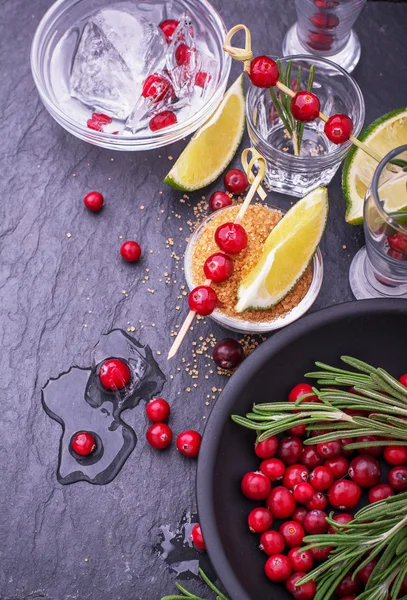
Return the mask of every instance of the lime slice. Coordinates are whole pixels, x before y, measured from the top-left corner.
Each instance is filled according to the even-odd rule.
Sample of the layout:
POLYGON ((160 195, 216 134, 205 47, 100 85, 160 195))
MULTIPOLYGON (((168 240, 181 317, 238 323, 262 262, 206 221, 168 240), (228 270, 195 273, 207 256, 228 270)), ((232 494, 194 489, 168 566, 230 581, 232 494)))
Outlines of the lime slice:
MULTIPOLYGON (((378 163, 355 145, 350 151, 345 161, 342 178, 343 191, 346 204, 346 213, 345 218, 347 222, 353 225, 361 224, 363 220, 363 205, 365 196, 378 163)), ((384 157, 390 150, 407 143, 407 108, 403 107, 388 113, 379 118, 372 123, 359 135, 359 139, 366 143, 384 157)), ((394 210, 406 210, 407 200, 406 194, 398 195, 398 189, 396 185, 388 199, 394 210)))
POLYGON ((238 291, 238 302, 235 308, 237 312, 242 312, 248 309, 265 309, 270 308, 278 303, 286 296, 299 280, 308 266, 319 244, 324 231, 328 213, 328 192, 326 188, 320 187, 312 191, 294 205, 279 222, 271 232, 266 241, 259 261, 241 284, 238 291))
POLYGON ((244 132, 245 122, 245 101, 243 87, 243 75, 241 75, 226 93, 215 112, 204 125, 197 131, 176 162, 164 180, 167 184, 176 189, 184 191, 191 191, 203 188, 211 183, 222 173, 233 158, 241 141, 244 132))

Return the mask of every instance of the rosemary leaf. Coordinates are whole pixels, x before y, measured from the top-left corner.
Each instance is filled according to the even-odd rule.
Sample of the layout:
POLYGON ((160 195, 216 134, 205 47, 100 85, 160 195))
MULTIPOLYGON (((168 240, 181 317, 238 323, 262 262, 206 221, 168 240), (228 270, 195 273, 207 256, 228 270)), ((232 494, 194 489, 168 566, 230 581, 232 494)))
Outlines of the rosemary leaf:
POLYGON ((271 97, 272 102, 275 108, 277 113, 284 125, 284 126, 291 138, 293 134, 293 133, 289 123, 286 117, 283 112, 281 104, 276 95, 273 88, 269 88, 269 92, 271 97))

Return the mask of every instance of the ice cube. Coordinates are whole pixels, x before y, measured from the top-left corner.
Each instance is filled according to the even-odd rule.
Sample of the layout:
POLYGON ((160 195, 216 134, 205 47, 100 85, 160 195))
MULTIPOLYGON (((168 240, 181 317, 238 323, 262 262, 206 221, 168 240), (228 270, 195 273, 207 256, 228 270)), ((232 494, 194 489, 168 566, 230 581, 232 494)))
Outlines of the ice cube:
POLYGON ((148 75, 164 65, 167 46, 161 30, 142 16, 140 12, 132 4, 120 3, 113 7, 102 9, 90 18, 84 28, 74 59, 70 80, 70 91, 71 95, 90 107, 119 119, 124 120, 129 116, 141 92, 143 82, 148 75))
POLYGON ((194 31, 192 23, 188 15, 184 14, 179 20, 179 24, 173 35, 171 43, 169 44, 166 59, 167 70, 178 98, 190 97, 193 94, 196 74, 200 71, 201 57, 196 47, 194 36, 194 31))

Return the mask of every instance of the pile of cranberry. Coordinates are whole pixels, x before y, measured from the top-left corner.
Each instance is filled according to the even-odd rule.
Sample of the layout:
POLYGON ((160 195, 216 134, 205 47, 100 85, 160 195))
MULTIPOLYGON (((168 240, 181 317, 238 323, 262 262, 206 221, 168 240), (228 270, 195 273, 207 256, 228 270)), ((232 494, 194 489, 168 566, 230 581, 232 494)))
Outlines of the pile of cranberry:
MULTIPOLYGON (((407 446, 371 446, 371 442, 379 440, 375 435, 344 439, 312 445, 303 445, 306 432, 304 424, 294 427, 279 439, 274 436, 254 445, 256 456, 261 459, 259 470, 246 473, 241 482, 242 493, 249 499, 257 502, 265 500, 265 506, 254 507, 248 516, 248 526, 252 532, 260 534, 260 549, 269 557, 265 564, 265 574, 272 582, 284 582, 288 591, 298 600, 312 600, 317 592, 313 580, 296 587, 297 582, 312 569, 315 563, 327 559, 333 547, 304 550, 303 539, 306 535, 336 533, 326 520, 330 510, 340 511, 333 517, 336 522, 346 524, 354 519, 348 511, 353 511, 361 498, 362 488, 368 490, 368 502, 373 503, 407 490, 407 446), (381 483, 382 469, 378 459, 380 455, 391 468, 387 477, 387 483, 381 483), (343 447, 355 441, 362 442, 366 445, 357 452, 343 447), (275 520, 282 520, 278 528, 271 529, 275 520)), ((351 574, 345 576, 335 590, 335 595, 343 600, 352 600, 368 579, 377 561, 376 557, 353 578, 351 574)), ((313 394, 312 387, 306 383, 300 383, 291 390, 288 397, 289 402, 295 402, 305 394, 313 394)), ((316 395, 306 397, 306 402, 318 402, 316 395)), ((400 378, 400 383, 407 384, 407 373, 400 378)), ((353 415, 363 412, 349 409, 344 411, 353 415)), ((402 590, 404 595, 407 591, 407 575, 402 590)), ((311 437, 324 433, 319 430, 311 433, 311 437)))

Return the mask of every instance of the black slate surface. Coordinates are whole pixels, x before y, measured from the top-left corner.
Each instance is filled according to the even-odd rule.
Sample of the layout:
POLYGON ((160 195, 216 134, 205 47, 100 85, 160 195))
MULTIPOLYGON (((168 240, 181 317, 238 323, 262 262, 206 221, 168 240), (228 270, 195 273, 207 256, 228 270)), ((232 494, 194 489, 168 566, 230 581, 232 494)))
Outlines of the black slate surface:
MULTIPOLYGON (((168 189, 161 181, 172 164, 168 157, 177 157, 184 143, 149 153, 115 153, 85 144, 61 129, 44 110, 31 78, 28 52, 37 23, 50 4, 50 0, 2 0, 0 7, 1 120, 0 289, 1 390, 0 415, 0 600, 155 600, 174 589, 175 578, 155 549, 162 524, 175 531, 187 510, 194 510, 195 463, 179 456, 174 449, 158 455, 143 442, 146 425, 143 403, 124 417, 140 437, 137 447, 117 478, 110 485, 98 487, 83 483, 62 487, 56 480, 57 453, 61 429, 41 409, 40 390, 49 378, 67 370, 71 365, 88 366, 91 350, 102 332, 115 327, 135 327, 134 337, 151 346, 167 380, 163 394, 173 405, 171 424, 175 433, 191 426, 202 431, 213 401, 211 387, 223 388, 226 378, 209 373, 208 360, 201 357, 200 379, 194 379, 184 370, 191 358, 193 343, 212 331, 219 340, 227 333, 211 323, 197 325, 177 359, 168 365, 165 358, 171 342, 169 333, 186 313, 186 302, 177 298, 184 283, 180 264, 170 254, 182 255, 195 202, 214 189, 192 195, 188 203, 180 203, 181 194, 168 189), (118 256, 120 237, 138 239, 145 253, 140 265, 127 265, 118 256), (83 207, 82 196, 93 188, 105 194, 106 206, 101 215, 89 214, 83 207), (175 284, 166 285, 164 271, 175 284), (165 242, 173 237, 174 245, 165 242)), ((406 4, 369 3, 357 26, 364 50, 355 74, 365 96, 367 123, 390 109, 406 104, 407 67, 405 57, 406 4)), ((345 224, 339 173, 330 187, 330 217, 322 248, 325 264, 323 288, 313 310, 353 298, 347 282, 350 260, 363 241, 361 231, 345 224)), ((284 33, 294 19, 293 3, 280 0, 214 0, 228 27, 243 21, 252 29, 255 53, 279 54, 284 33)), ((276 194, 271 201, 287 209, 289 199, 276 194)), ((204 594, 203 588, 193 580, 191 587, 204 594)), ((234 65, 231 80, 241 67, 234 65)))

